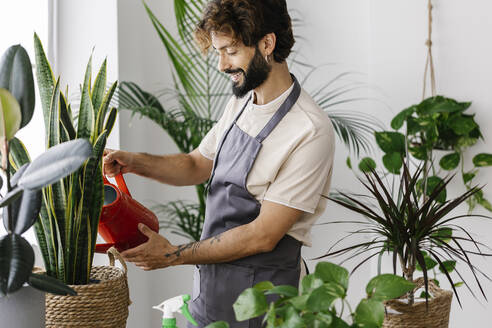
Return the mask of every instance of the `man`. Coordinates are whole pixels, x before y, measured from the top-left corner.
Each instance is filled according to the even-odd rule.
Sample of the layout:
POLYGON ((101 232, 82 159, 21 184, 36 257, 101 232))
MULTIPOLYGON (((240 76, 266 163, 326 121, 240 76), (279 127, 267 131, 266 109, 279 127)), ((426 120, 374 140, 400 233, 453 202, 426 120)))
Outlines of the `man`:
POLYGON ((243 290, 267 279, 277 285, 283 284, 298 285, 301 264, 300 249, 303 244, 310 245, 310 228, 324 210, 326 201, 320 195, 328 193, 334 152, 334 135, 331 123, 327 116, 300 87, 298 82, 289 72, 286 60, 294 43, 291 23, 285 0, 214 0, 209 2, 195 32, 198 43, 205 53, 211 46, 219 57, 218 69, 231 77, 234 96, 227 105, 222 117, 201 142, 199 148, 188 154, 157 156, 146 154, 107 150, 104 159, 104 171, 109 176, 130 172, 176 186, 200 184, 210 179, 206 208, 206 216, 201 241, 174 246, 167 239, 144 226, 138 227, 149 239, 146 243, 123 253, 124 258, 145 270, 150 270, 183 264, 196 264, 193 292, 192 314, 201 327, 218 320, 226 320, 233 327, 261 327, 261 319, 238 323, 235 319, 232 304, 243 290))

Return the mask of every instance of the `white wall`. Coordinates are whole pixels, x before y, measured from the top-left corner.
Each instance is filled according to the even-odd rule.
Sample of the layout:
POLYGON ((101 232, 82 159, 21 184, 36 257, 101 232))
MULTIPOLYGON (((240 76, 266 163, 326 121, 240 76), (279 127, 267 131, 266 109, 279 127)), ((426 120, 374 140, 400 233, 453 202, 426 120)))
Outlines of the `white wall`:
MULTIPOLYGON (((303 35, 308 41, 300 43, 300 51, 311 64, 339 63, 323 69, 323 73, 313 78, 312 85, 318 85, 337 72, 348 70, 367 73, 358 80, 380 88, 376 91, 361 91, 361 95, 376 97, 382 101, 357 104, 352 109, 361 109, 373 114, 388 123, 393 114, 405 107, 420 101, 425 54, 426 24, 426 0, 322 0, 300 1, 288 0, 289 7, 298 9, 304 21, 297 34, 303 35)), ((85 65, 91 49, 95 45, 95 67, 106 54, 111 79, 136 81, 149 91, 157 91, 170 84, 170 65, 159 40, 139 0, 86 1, 82 4, 72 0, 60 2, 57 47, 57 71, 74 86, 81 82, 85 65)), ((492 22, 486 15, 492 8, 492 3, 483 1, 435 0, 434 46, 439 92, 461 100, 471 100, 486 141, 490 138, 491 112, 487 110, 492 104, 490 97, 492 44, 487 41, 492 22)), ((160 323, 160 315, 150 307, 176 294, 191 292, 191 269, 187 267, 173 268, 151 272, 141 272, 132 266, 129 275, 132 301, 128 327, 157 327, 160 323)), ((171 140, 159 127, 145 119, 131 119, 127 112, 119 115, 119 130, 113 132, 112 146, 131 151, 143 151, 153 153, 170 153, 178 151, 171 140)), ((130 175, 128 183, 134 197, 146 205, 178 198, 193 199, 193 188, 173 188, 130 175)), ((462 286, 463 311, 453 302, 451 327, 462 327, 469 323, 471 317, 476 325, 487 326, 487 312, 492 309, 491 305, 479 306, 462 286)), ((342 236, 347 227, 315 226, 314 231, 314 248, 303 250, 306 258, 322 255, 333 241, 342 236)), ((346 151, 343 145, 337 144, 333 186, 356 190, 358 186, 352 174, 345 166, 346 151)), ((352 277, 349 293, 352 304, 363 295, 363 288, 370 277, 376 273, 374 262, 359 271, 352 277)), ((172 1, 153 0, 146 2, 166 26, 174 27, 172 1)), ((330 204, 323 220, 353 218, 350 214, 330 204)), ((492 245, 492 237, 487 236, 490 227, 482 222, 469 225, 481 239, 492 245)), ((492 177, 492 172, 484 170, 480 180, 487 183, 492 177)), ((162 233, 174 243, 185 242, 163 230, 162 233)), ((472 153, 488 150, 483 142, 472 153)), ((487 262, 483 268, 490 273, 491 265, 487 262)), ((485 194, 492 198, 492 190, 489 186, 485 194)), ((316 261, 309 261, 309 267, 313 268, 316 261)), ((488 284, 485 291, 491 291, 488 284)))

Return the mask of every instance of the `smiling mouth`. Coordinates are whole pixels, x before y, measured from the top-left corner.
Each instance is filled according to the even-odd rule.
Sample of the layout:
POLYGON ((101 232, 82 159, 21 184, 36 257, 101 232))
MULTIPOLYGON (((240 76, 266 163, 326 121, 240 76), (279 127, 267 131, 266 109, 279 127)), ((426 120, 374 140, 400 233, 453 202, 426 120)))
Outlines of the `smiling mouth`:
POLYGON ((241 72, 236 72, 238 73, 234 73, 230 74, 230 78, 232 82, 237 83, 239 82, 241 76, 241 72))

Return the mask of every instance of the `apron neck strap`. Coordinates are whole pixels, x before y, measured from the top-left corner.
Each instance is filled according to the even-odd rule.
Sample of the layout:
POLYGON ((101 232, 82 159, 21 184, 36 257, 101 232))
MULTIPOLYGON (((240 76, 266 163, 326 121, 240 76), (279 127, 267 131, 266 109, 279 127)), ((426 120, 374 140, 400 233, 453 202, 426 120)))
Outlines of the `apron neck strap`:
POLYGON ((301 88, 299 83, 295 77, 295 76, 291 74, 294 84, 293 89, 286 99, 265 126, 259 133, 255 138, 260 143, 269 135, 281 120, 289 111, 297 101, 299 97, 301 92, 301 88))

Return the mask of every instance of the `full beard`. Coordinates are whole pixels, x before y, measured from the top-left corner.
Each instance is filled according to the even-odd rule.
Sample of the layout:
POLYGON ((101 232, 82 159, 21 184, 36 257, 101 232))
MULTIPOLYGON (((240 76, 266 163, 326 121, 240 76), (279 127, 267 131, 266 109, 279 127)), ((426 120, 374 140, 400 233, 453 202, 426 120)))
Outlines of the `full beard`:
POLYGON ((232 74, 241 72, 243 75, 243 81, 241 85, 239 82, 234 82, 232 86, 232 91, 234 95, 238 98, 242 98, 250 91, 256 88, 265 82, 268 77, 270 72, 272 68, 262 56, 258 49, 256 47, 254 56, 251 60, 245 73, 241 68, 230 70, 225 70, 225 73, 232 74))

